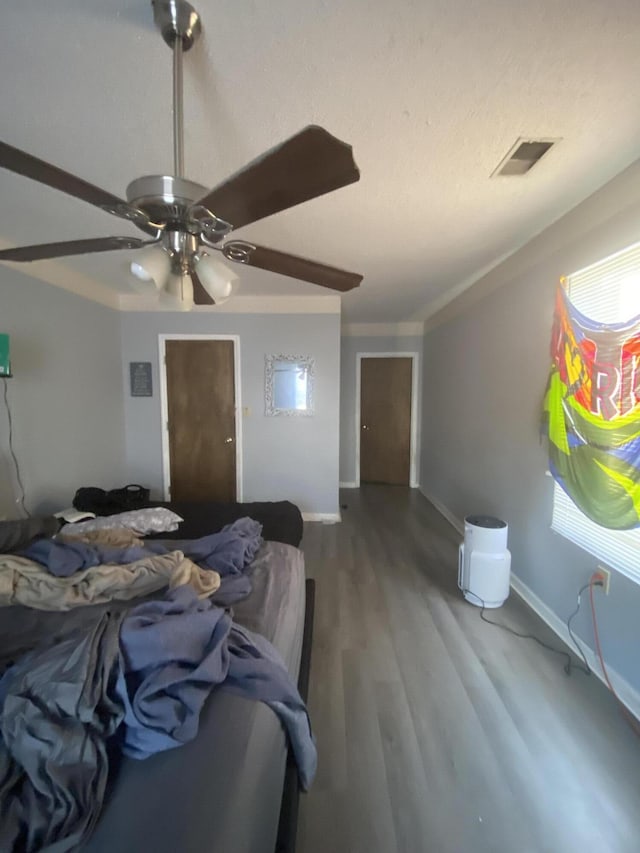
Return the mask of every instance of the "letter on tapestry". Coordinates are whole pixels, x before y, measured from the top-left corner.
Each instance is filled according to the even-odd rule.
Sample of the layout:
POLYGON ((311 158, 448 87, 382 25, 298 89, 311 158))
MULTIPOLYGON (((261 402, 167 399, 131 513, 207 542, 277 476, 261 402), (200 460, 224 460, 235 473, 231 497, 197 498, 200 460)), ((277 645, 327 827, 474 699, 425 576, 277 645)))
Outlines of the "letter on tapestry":
POLYGON ((593 367, 592 394, 592 411, 609 421, 618 416, 618 409, 614 401, 620 382, 620 375, 618 370, 612 365, 599 364, 594 362, 593 367))

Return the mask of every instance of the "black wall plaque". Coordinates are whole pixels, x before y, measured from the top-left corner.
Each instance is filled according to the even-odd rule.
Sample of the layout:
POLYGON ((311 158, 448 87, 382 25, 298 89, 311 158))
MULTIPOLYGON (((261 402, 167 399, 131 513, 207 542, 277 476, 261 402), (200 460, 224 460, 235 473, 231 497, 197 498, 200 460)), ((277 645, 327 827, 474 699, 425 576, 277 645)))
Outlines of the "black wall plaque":
POLYGON ((152 388, 152 366, 151 362, 130 362, 130 393, 132 397, 150 397, 153 395, 152 388))

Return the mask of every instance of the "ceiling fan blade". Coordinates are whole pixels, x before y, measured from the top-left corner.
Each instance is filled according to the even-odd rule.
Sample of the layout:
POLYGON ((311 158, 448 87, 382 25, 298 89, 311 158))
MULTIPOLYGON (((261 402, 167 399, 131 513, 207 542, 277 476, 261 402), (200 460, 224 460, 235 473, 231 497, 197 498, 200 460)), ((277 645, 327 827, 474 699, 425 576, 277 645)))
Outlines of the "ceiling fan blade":
POLYGON ((304 129, 290 139, 266 152, 195 203, 206 208, 212 213, 237 228, 345 186, 359 180, 360 174, 353 158, 351 146, 334 137, 321 127, 312 125, 304 129))
POLYGON ((158 229, 150 223, 147 216, 121 199, 63 170, 10 145, 0 141, 0 167, 21 175, 75 197, 114 215, 129 220, 146 232, 155 235, 158 229))
POLYGON ((296 256, 241 241, 229 241, 222 249, 224 256, 230 260, 309 282, 341 292, 345 292, 359 286, 363 278, 361 275, 345 271, 296 256))
POLYGON ((190 273, 193 286, 194 304, 199 305, 209 305, 216 304, 214 300, 207 292, 201 282, 197 274, 193 269, 190 273))
POLYGON ((128 249, 137 249, 155 242, 128 237, 107 237, 99 238, 42 244, 13 248, 0 251, 0 261, 26 262, 65 256, 77 255, 108 251, 128 249))

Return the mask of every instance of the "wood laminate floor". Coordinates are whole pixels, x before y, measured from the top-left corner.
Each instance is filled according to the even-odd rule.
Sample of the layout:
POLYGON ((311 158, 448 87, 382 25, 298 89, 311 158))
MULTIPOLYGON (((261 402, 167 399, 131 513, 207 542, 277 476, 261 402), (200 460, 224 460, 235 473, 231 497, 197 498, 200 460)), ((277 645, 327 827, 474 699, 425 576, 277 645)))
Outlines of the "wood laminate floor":
MULTIPOLYGON (((319 771, 311 793, 302 797, 297 853, 548 853, 638 853, 640 849, 640 744, 619 713, 613 699, 595 676, 564 675, 562 658, 481 621, 479 609, 465 603, 456 587, 458 534, 418 492, 400 487, 370 486, 342 492, 343 523, 335 525, 306 524, 303 542, 308 574, 316 579, 316 608, 309 705, 319 748, 319 771)), ((560 647, 560 640, 513 594, 505 606, 490 615, 560 647)))

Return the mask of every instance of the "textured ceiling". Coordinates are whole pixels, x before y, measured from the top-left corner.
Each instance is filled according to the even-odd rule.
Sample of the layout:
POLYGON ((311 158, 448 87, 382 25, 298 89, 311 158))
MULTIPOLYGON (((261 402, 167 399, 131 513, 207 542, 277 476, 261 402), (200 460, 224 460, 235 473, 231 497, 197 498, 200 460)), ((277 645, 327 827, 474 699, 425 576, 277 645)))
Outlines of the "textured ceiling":
MULTIPOLYGON (((362 177, 359 183, 237 231, 239 236, 365 274, 363 286, 343 298, 343 312, 349 322, 394 322, 424 316, 461 286, 535 235, 638 157, 640 150, 640 6, 636 0, 539 0, 535 4, 505 0, 269 0, 198 0, 205 35, 185 59, 186 173, 192 179, 210 187, 259 153, 313 122, 352 144, 362 177), (489 178, 493 169, 519 137, 562 137, 559 144, 525 178, 489 178)), ((25 0, 3 4, 0 34, 0 137, 121 196, 134 176, 171 171, 171 54, 154 29, 150 0, 25 0)), ((0 169, 0 240, 16 244, 135 232, 124 222, 0 169)), ((130 288, 125 253, 64 260, 69 269, 124 292, 130 288)), ((322 289, 267 273, 241 269, 242 294, 319 294, 322 289)))

